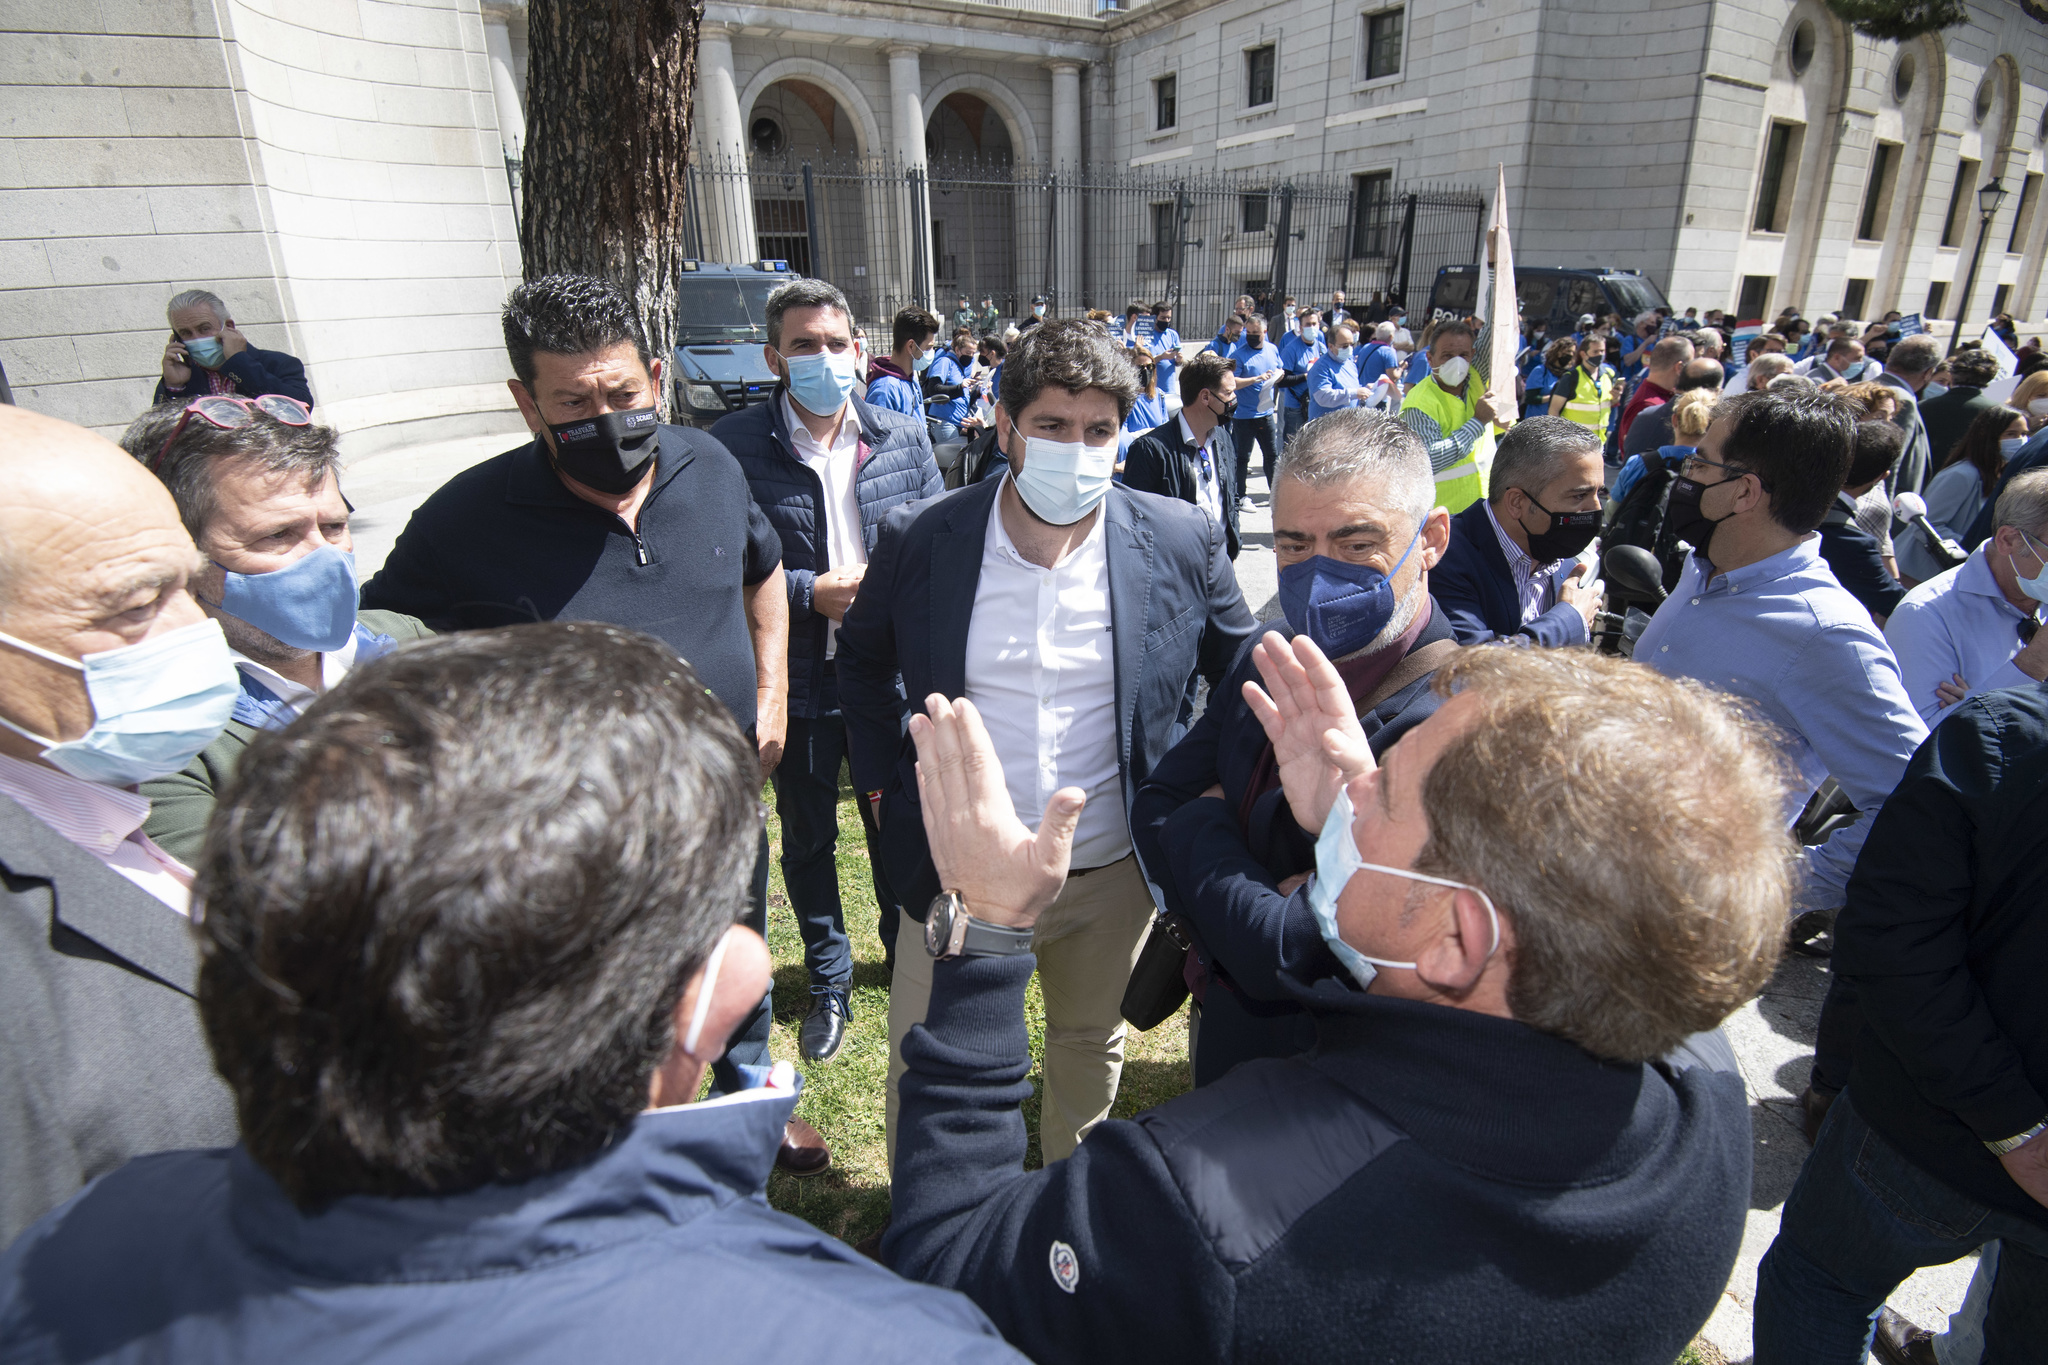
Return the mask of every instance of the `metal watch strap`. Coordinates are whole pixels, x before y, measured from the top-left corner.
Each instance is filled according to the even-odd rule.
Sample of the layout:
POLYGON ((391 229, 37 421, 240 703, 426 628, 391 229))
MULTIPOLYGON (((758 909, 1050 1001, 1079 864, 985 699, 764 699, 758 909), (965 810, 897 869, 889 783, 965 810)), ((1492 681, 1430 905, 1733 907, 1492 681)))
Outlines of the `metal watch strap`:
POLYGON ((966 929, 962 944, 962 957, 979 957, 1012 955, 1030 951, 1034 931, 1028 928, 1013 928, 999 925, 975 917, 970 914, 966 915, 966 929))
POLYGON ((2001 1157, 2017 1149, 2048 1130, 2048 1119, 2044 1119, 2023 1132, 2001 1140, 1984 1142, 1984 1146, 1994 1154, 2001 1157))

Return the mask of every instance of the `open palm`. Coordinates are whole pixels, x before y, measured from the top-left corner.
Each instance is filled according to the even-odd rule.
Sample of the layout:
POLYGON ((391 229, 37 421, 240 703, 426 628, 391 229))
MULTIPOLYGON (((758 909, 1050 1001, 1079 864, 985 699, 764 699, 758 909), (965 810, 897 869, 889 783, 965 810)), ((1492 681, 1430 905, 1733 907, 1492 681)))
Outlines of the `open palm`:
POLYGON ((1254 649, 1254 661, 1265 686, 1247 681, 1242 694, 1274 746, 1276 768, 1294 818, 1305 830, 1320 831, 1341 785, 1375 766, 1345 683, 1322 651, 1305 634, 1288 641, 1270 631, 1254 649))

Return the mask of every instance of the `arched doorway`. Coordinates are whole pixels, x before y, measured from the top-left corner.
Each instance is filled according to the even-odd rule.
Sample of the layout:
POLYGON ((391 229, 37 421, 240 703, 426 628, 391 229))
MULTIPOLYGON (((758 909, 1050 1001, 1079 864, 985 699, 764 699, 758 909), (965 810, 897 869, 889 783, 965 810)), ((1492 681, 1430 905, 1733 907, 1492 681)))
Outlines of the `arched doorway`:
POLYGON ((925 126, 929 184, 931 255, 935 288, 935 310, 947 321, 963 294, 975 306, 988 296, 1004 316, 1017 316, 1028 308, 1028 296, 1021 297, 1016 193, 1017 153, 1004 112, 979 92, 961 88, 943 96, 932 110, 925 126))

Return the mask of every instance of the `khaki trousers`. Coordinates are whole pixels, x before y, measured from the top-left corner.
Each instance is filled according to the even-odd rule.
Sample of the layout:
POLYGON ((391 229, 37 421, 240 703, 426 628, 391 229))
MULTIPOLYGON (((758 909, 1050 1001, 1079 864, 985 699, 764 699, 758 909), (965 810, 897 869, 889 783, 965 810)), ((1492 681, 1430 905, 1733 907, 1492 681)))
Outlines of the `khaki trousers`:
MULTIPOLYGON (((1120 1013, 1120 1003, 1153 913, 1153 904, 1134 855, 1070 879, 1037 924, 1032 940, 1046 1015, 1040 1136, 1043 1159, 1048 1163, 1069 1156, 1093 1127, 1107 1116, 1118 1089, 1127 1026, 1120 1013)), ((898 949, 889 1007, 890 1057, 885 1096, 886 1150, 893 1171, 904 1036, 927 1016, 935 964, 924 948, 923 925, 905 913, 898 930, 898 949)))

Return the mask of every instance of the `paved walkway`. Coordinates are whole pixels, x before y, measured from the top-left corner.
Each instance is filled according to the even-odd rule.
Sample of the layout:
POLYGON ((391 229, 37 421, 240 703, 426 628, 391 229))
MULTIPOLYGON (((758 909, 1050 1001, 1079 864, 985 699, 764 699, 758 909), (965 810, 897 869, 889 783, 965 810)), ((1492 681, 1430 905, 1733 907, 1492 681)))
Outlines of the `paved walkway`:
MULTIPOLYGON (((1732 1363, 1751 1359, 1751 1315, 1758 1262, 1775 1236, 1782 1206, 1808 1150, 1798 1125, 1797 1098, 1805 1083, 1819 1011, 1829 981, 1826 963, 1789 955, 1764 993, 1735 1014, 1726 1025, 1744 1074, 1754 1127, 1755 1172, 1750 1215, 1739 1259, 1722 1299, 1703 1335, 1732 1363)), ((414 507, 455 473, 517 444, 516 436, 493 435, 443 442, 369 456, 346 468, 343 488, 357 507, 353 520, 359 574, 366 580, 382 563, 414 507)), ((1245 596, 1261 620, 1279 617, 1276 571, 1265 483, 1255 471, 1250 482, 1255 507, 1241 516, 1242 551, 1235 567, 1245 596)), ((1922 1326, 1937 1330, 1960 1304, 1975 1263, 1975 1258, 1920 1272, 1890 1299, 1895 1310, 1922 1326)))

